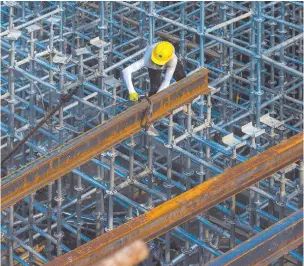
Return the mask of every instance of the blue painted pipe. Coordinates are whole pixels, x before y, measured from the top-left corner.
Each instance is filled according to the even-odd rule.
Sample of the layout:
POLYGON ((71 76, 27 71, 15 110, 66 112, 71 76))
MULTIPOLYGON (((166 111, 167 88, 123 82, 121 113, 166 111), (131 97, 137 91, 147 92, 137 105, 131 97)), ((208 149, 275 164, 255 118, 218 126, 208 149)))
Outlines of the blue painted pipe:
POLYGON ((301 209, 300 211, 294 213, 272 226, 268 228, 259 234, 248 240, 242 244, 229 251, 217 259, 213 261, 208 264, 210 266, 227 265, 233 262, 236 258, 241 257, 249 252, 265 242, 288 227, 292 225, 296 225, 298 222, 303 220, 303 213, 301 209))

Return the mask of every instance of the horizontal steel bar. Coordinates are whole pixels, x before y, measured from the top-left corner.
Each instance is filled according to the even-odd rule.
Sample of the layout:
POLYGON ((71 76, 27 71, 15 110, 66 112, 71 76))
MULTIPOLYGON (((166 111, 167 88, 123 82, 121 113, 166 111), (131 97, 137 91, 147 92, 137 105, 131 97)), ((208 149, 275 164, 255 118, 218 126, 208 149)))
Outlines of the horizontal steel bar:
MULTIPOLYGON (((101 153, 121 142, 140 131, 142 128, 141 124, 146 122, 146 114, 149 107, 148 101, 144 100, 114 118, 105 124, 97 126, 58 148, 50 153, 45 155, 12 173, 3 179, 1 191, 2 210, 12 205, 19 200, 43 187, 86 162, 101 153)), ((200 95, 210 92, 208 85, 208 69, 201 69, 169 87, 165 90, 155 95, 150 98, 153 106, 152 114, 149 119, 149 123, 153 123, 168 115, 174 110, 190 102, 200 95)))
POLYGON ((209 33, 215 30, 217 30, 221 28, 229 25, 243 19, 251 16, 253 12, 251 11, 248 12, 239 16, 226 21, 222 23, 216 25, 206 30, 207 33, 209 33))
POLYGON ((301 39, 303 39, 304 33, 301 33, 289 39, 276 45, 273 47, 267 50, 262 54, 267 55, 268 55, 284 47, 285 49, 288 45, 292 44, 301 39))
MULTIPOLYGON (((27 22, 16 27, 15 26, 15 30, 20 30, 28 26, 44 19, 57 13, 61 11, 61 8, 58 7, 54 10, 53 10, 46 14, 38 16, 34 19, 27 22)), ((7 30, 5 31, 0 33, 0 37, 7 35, 9 32, 9 30, 7 30)))
POLYGON ((251 238, 228 252, 207 264, 208 266, 225 265, 237 266, 238 265, 257 265, 261 266, 265 265, 269 265, 276 260, 302 244, 303 238, 303 208, 294 213, 251 238))
POLYGON ((302 158, 303 152, 303 138, 302 132, 288 139, 241 164, 229 169, 223 173, 172 199, 163 204, 107 233, 76 249, 56 259, 48 264, 49 266, 62 265, 88 265, 99 260, 105 256, 124 246, 138 239, 142 239, 147 242, 169 231, 174 227, 186 222, 200 213, 209 209, 219 203, 242 191, 302 158))

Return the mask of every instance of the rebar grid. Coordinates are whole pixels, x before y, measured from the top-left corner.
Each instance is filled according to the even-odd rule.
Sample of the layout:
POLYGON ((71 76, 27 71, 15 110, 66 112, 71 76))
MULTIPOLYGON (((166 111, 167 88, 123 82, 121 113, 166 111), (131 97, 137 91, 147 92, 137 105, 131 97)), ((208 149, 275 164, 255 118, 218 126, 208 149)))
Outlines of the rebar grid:
MULTIPOLYGON (((2 212, 2 246, 5 265, 13 265, 15 260, 24 265, 35 265, 45 263, 116 227, 179 194, 242 162, 302 130, 303 110, 303 3, 299 2, 3 2, 1 9, 1 62, 2 66, 1 85, 2 114, 1 127, 1 154, 5 155, 58 104, 63 95, 74 89, 75 93, 71 101, 64 106, 1 168, 3 176, 23 166, 95 126, 104 123, 127 108, 129 103, 114 105, 127 101, 127 90, 121 80, 121 70, 142 55, 147 45, 162 40, 169 40, 174 44, 177 54, 183 61, 188 75, 202 67, 210 69, 209 82, 212 91, 154 124, 161 136, 152 138, 143 131, 101 155, 2 212)), ((161 237, 149 243, 151 251, 146 265, 185 265, 206 263, 303 206, 303 161, 281 171, 246 191, 239 194, 161 237)), ((150 82, 146 70, 141 70, 133 76, 134 84, 140 94, 148 91, 150 82)), ((302 251, 293 251, 286 257, 295 263, 302 263, 302 251)), ((284 257, 279 260, 280 265, 284 265, 284 257)))

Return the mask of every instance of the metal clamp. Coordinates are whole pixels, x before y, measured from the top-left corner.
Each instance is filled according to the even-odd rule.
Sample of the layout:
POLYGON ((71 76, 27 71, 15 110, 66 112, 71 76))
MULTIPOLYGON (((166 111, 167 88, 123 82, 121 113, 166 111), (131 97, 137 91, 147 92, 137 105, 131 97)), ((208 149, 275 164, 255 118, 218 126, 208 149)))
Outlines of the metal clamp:
POLYGON ((277 192, 276 195, 276 204, 281 207, 285 207, 287 205, 288 199, 286 195, 282 197, 280 196, 280 192, 277 192))
POLYGON ((149 120, 151 116, 153 109, 153 104, 148 96, 148 95, 145 94, 144 97, 148 102, 149 103, 149 107, 147 107, 146 111, 142 119, 141 120, 140 124, 142 128, 144 128, 147 132, 147 130, 149 126, 149 120), (146 117, 146 121, 144 125, 143 126, 143 121, 146 117))
POLYGON ((106 190, 106 193, 109 195, 113 195, 117 193, 117 191, 115 190, 106 190))

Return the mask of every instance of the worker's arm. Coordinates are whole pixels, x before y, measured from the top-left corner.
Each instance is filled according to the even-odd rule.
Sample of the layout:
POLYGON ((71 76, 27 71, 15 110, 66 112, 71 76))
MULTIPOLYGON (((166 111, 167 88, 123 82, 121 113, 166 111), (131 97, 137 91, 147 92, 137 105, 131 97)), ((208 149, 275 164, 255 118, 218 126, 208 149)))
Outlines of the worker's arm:
POLYGON ((144 59, 145 58, 143 58, 138 61, 132 64, 127 67, 122 71, 123 77, 124 80, 127 86, 127 88, 129 92, 129 94, 134 93, 136 92, 133 85, 132 80, 132 73, 137 71, 145 66, 144 59))
POLYGON ((178 60, 176 56, 174 56, 171 61, 166 70, 165 76, 163 81, 158 90, 158 92, 159 92, 167 88, 170 84, 170 82, 172 78, 176 68, 177 63, 177 59, 178 60))

